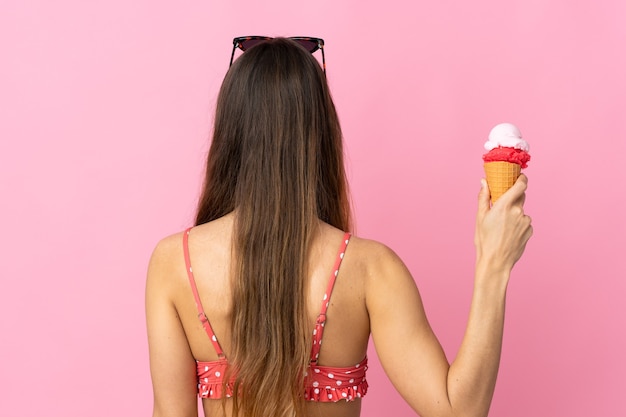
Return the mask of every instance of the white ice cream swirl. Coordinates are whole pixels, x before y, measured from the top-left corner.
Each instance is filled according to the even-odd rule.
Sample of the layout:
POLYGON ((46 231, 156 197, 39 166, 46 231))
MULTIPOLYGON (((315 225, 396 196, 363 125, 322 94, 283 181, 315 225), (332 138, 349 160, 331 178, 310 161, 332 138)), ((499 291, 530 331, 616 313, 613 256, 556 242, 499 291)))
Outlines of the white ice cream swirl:
POLYGON ((489 139, 484 146, 487 151, 490 151, 495 148, 500 147, 505 147, 519 149, 528 152, 529 150, 529 145, 522 137, 520 130, 514 125, 510 123, 502 123, 495 126, 491 131, 489 135, 489 139))

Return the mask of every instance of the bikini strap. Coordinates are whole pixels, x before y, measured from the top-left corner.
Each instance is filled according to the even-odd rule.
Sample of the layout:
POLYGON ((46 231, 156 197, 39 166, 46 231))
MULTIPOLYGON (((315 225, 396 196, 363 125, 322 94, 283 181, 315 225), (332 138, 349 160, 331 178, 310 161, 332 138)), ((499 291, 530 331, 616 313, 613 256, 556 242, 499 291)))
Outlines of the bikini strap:
POLYGON ((348 244, 350 240, 351 234, 347 231, 344 235, 343 240, 340 246, 336 260, 329 280, 327 289, 323 297, 321 311, 316 321, 316 325, 313 334, 313 345, 311 353, 311 363, 316 365, 319 355, 324 327, 326 320, 326 314, 329 304, 329 302, 340 267, 348 244))
POLYGON ((183 234, 183 246, 186 269, 193 294, 198 312, 198 316, 217 353, 220 358, 225 356, 213 330, 205 313, 199 296, 191 265, 190 258, 188 241, 190 232, 193 227, 189 227, 183 234))

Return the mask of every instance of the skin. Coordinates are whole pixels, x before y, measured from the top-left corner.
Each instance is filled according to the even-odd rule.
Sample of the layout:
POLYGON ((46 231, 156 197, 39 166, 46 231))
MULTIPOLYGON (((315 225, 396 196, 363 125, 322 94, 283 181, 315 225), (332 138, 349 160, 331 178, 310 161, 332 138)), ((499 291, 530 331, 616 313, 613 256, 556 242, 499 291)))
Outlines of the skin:
MULTIPOLYGON (((392 250, 377 242, 352 236, 330 302, 319 363, 328 366, 351 366, 361 361, 366 354, 368 339, 371 332, 378 356, 390 380, 409 405, 421 416, 486 416, 492 399, 501 353, 506 292, 511 270, 521 256, 532 233, 531 220, 523 211, 527 178, 522 174, 515 185, 491 207, 488 186, 484 180, 479 194, 475 236, 476 254, 475 284, 466 332, 457 356, 450 364, 428 322, 415 281, 400 258, 392 250)), ((195 360, 216 360, 217 356, 198 319, 184 265, 181 233, 164 239, 157 245, 150 262, 147 281, 146 304, 151 370, 154 394, 154 417, 197 416, 195 360)), ((227 356, 230 348, 229 320, 232 309, 229 284, 230 246, 234 214, 194 228, 189 236, 191 260, 200 296, 207 315, 227 356)), ((309 321, 313 328, 343 232, 320 222, 310 255, 309 321)), ((308 416, 355 417, 360 415, 360 401, 340 403, 308 403, 308 416)), ((205 416, 221 415, 221 400, 203 400, 205 416)))

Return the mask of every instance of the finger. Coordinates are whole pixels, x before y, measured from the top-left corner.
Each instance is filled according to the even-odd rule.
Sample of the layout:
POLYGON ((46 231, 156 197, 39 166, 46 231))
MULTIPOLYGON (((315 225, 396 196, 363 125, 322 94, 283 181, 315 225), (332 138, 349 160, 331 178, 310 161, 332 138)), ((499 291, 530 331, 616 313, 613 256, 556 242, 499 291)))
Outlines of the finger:
POLYGON ((511 187, 518 195, 525 192, 527 188, 528 183, 528 179, 525 174, 520 174, 513 186, 511 187))
POLYGON ((478 210, 479 214, 483 214, 487 212, 490 208, 490 191, 486 180, 483 177, 481 180, 481 188, 478 197, 478 210))
MULTIPOLYGON (((525 230, 523 238, 524 243, 525 245, 532 236, 534 232, 534 230, 531 224, 529 223, 527 229, 525 230)), ((528 221, 530 222, 530 220, 528 221)))
POLYGON ((516 205, 520 205, 518 206, 523 207, 525 203, 526 198, 526 194, 525 192, 521 194, 522 195, 518 197, 518 199, 513 202, 516 205))
POLYGON ((522 173, 516 182, 519 181, 523 183, 523 191, 521 195, 519 197, 517 201, 523 207, 525 203, 526 197, 526 191, 528 184, 528 178, 523 174, 522 173))
POLYGON ((498 201, 503 201, 502 205, 503 204, 509 205, 513 205, 521 199, 523 205, 525 197, 524 195, 527 187, 528 178, 524 174, 520 174, 513 186, 502 195, 498 201))

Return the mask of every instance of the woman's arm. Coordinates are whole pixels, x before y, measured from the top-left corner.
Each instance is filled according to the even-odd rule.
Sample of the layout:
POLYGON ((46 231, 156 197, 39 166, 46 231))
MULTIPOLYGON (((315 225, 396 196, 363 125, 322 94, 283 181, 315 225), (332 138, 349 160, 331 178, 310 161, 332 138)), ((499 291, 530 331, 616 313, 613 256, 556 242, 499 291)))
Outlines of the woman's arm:
POLYGON ((153 417, 197 417, 197 386, 196 365, 188 344, 184 331, 171 297, 173 293, 174 277, 177 271, 176 264, 182 262, 182 252, 174 248, 183 240, 169 238, 159 243, 153 254, 149 264, 146 289, 146 309, 150 364, 154 397, 153 417))
POLYGON ((489 202, 489 191, 484 180, 479 199, 475 241, 477 249, 476 275, 470 314, 465 335, 456 359, 450 365, 439 343, 428 323, 419 294, 412 277, 400 259, 387 248, 379 249, 374 266, 368 277, 366 299, 374 342, 383 367, 397 390, 422 417, 437 416, 486 416, 493 396, 500 358, 503 330, 506 289, 512 267, 521 256, 532 231, 530 219, 522 213, 527 181, 522 175, 513 188, 491 208, 489 202))

